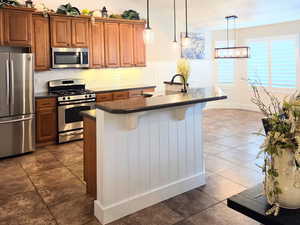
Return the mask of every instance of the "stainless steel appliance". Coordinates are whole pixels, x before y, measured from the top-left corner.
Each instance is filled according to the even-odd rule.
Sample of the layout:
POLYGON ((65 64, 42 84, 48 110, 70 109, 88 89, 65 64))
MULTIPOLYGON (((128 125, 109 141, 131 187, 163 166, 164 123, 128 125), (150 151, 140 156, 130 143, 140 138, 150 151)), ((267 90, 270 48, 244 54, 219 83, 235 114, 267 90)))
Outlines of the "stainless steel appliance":
POLYGON ((34 151, 35 147, 35 117, 34 94, 33 62, 33 58, 32 54, 24 53, 5 53, 1 52, 0 55, 0 147, 0 158, 24 153, 34 151))
POLYGON ((61 80, 49 81, 49 92, 57 94, 58 96, 57 100, 58 104, 58 131, 59 135, 58 142, 60 143, 64 143, 76 140, 81 140, 83 137, 83 118, 80 113, 81 111, 93 109, 95 108, 96 94, 93 92, 85 89, 85 81, 78 79, 73 79, 69 80, 61 80))
POLYGON ((89 66, 89 50, 86 48, 52 48, 52 68, 88 68, 89 66))

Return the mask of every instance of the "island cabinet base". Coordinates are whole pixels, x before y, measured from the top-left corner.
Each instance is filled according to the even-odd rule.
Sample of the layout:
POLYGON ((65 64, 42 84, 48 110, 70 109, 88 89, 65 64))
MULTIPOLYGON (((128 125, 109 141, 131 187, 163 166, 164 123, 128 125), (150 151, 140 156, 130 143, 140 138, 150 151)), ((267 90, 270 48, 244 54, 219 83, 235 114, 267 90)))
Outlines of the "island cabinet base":
POLYGON ((147 207, 206 184, 205 183, 205 172, 203 151, 202 130, 202 113, 205 103, 201 103, 193 105, 188 105, 154 110, 136 114, 137 118, 137 122, 136 126, 128 127, 128 119, 132 118, 135 114, 113 114, 97 109, 97 200, 95 200, 95 215, 102 224, 106 224, 147 207), (183 111, 186 115, 178 117, 178 113, 182 114, 183 111))

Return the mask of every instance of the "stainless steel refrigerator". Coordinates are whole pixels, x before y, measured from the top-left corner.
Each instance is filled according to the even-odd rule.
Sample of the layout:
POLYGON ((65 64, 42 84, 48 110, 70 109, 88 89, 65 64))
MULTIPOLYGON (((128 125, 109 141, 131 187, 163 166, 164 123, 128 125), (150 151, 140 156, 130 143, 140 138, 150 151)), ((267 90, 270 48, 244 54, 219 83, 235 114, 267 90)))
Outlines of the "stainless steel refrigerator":
POLYGON ((26 53, 1 53, 0 54, 0 158, 22 154, 28 152, 34 151, 35 147, 35 117, 34 94, 33 62, 33 55, 26 53))

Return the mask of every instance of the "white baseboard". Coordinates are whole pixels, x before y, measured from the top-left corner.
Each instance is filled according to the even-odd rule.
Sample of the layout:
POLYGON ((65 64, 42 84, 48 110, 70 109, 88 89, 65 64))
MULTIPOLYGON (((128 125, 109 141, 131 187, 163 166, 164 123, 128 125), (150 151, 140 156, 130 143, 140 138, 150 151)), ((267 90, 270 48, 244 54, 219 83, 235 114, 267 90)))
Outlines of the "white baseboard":
POLYGON ((129 215, 138 211, 145 208, 163 201, 178 195, 196 188, 201 186, 205 184, 205 173, 201 173, 169 184, 168 184, 152 190, 127 199, 120 202, 112 205, 108 207, 103 207, 97 199, 94 203, 94 213, 97 218, 103 225, 112 222, 125 216, 129 215))

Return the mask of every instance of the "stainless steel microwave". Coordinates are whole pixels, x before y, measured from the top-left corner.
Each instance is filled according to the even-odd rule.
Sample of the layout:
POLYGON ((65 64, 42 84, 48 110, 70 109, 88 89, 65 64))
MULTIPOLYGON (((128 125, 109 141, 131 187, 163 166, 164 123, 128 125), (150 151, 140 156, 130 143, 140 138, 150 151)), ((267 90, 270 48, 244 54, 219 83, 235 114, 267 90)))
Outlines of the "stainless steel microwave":
POLYGON ((89 52, 88 48, 52 48, 52 68, 88 68, 89 66, 89 52))

